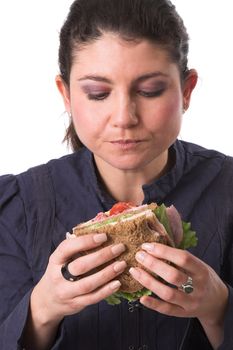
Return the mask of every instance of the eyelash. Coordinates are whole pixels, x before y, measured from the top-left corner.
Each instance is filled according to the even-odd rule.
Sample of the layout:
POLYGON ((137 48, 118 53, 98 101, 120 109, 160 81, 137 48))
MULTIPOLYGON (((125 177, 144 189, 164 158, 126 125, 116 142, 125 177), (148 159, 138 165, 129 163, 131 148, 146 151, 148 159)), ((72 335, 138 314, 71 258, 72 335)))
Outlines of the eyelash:
MULTIPOLYGON (((143 97, 148 98, 152 98, 161 96, 165 90, 164 88, 159 90, 149 92, 143 91, 138 91, 137 93, 143 97)), ((109 93, 103 93, 99 94, 93 95, 95 94, 89 94, 87 95, 89 100, 100 101, 102 101, 106 99, 109 95, 109 93)))
POLYGON ((143 91, 141 91, 139 92, 141 96, 148 98, 152 98, 161 96, 165 90, 164 88, 159 90, 149 92, 143 91))
POLYGON ((108 97, 109 93, 102 93, 100 94, 95 94, 97 95, 91 94, 89 94, 87 95, 89 100, 100 101, 101 101, 108 97))

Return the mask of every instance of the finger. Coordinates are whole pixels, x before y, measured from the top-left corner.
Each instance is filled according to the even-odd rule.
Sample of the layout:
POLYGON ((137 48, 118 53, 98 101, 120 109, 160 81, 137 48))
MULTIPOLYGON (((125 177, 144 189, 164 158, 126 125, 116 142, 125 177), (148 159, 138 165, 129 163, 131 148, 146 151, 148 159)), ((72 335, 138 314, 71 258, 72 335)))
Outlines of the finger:
POLYGON ((57 291, 57 297, 61 304, 66 304, 70 300, 78 296, 92 292, 98 288, 108 283, 113 280, 120 274, 124 271, 127 265, 125 261, 116 261, 110 265, 90 276, 84 277, 74 282, 71 282, 62 278, 62 276, 60 276, 59 280, 54 280, 54 284, 57 291))
POLYGON ((190 271, 188 272, 194 275, 199 274, 200 274, 200 270, 204 269, 203 268, 203 262, 201 262, 198 258, 194 256, 186 250, 183 250, 164 245, 165 244, 155 243, 143 243, 142 248, 155 257, 161 259, 169 261, 182 268, 186 271, 190 271))
POLYGON ((140 303, 146 307, 158 312, 169 316, 184 317, 188 317, 188 315, 186 311, 180 306, 169 303, 157 298, 148 296, 144 296, 140 298, 140 303))
POLYGON ((174 287, 174 288, 163 283, 145 271, 139 268, 131 268, 129 271, 133 277, 135 279, 139 282, 145 287, 150 290, 155 294, 161 299, 164 301, 180 306, 185 306, 189 304, 192 300, 192 295, 188 295, 186 294, 174 287))
POLYGON ((187 274, 164 261, 156 258, 149 254, 143 251, 138 251, 135 257, 137 261, 149 270, 156 274, 169 283, 177 286, 178 287, 184 283, 186 283, 188 277, 187 274))
POLYGON ((116 280, 114 280, 103 286, 103 287, 96 290, 94 292, 78 296, 72 300, 72 308, 75 309, 79 309, 81 305, 81 307, 85 307, 92 304, 95 304, 106 298, 114 293, 119 289, 121 285, 120 281, 116 280))
POLYGON ((80 275, 84 274, 89 271, 115 258, 125 251, 126 247, 121 243, 118 244, 110 246, 108 246, 95 252, 82 256, 69 263, 69 270, 71 274, 76 275, 80 275))
POLYGON ((75 283, 76 285, 74 291, 75 295, 72 296, 74 296, 86 294, 91 292, 106 284, 111 280, 115 279, 116 276, 122 273, 125 269, 127 265, 125 261, 117 261, 92 275, 82 278, 75 283))
POLYGON ((70 239, 66 239, 60 243, 60 244, 51 256, 51 260, 56 264, 63 264, 68 261, 71 257, 80 252, 87 250, 92 249, 99 246, 103 243, 107 241, 107 236, 104 232, 99 234, 90 234, 77 237, 70 239))

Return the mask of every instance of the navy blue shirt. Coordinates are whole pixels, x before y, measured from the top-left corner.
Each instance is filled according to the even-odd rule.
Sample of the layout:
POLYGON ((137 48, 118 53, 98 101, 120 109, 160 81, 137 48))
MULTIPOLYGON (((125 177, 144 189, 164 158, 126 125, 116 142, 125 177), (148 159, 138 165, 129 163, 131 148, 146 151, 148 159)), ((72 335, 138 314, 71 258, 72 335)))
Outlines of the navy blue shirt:
MULTIPOLYGON (((116 201, 105 192, 98 179, 91 152, 84 148, 79 151, 56 160, 52 160, 45 165, 33 168, 19 175, 6 175, 0 177, 0 349, 7 350, 22 349, 20 342, 27 316, 31 291, 45 271, 49 256, 65 237, 65 233, 72 230, 74 226, 95 216, 97 212, 108 210, 116 201)), ((225 339, 219 349, 224 350, 233 349, 233 212, 233 159, 215 151, 208 150, 193 144, 178 141, 169 149, 175 165, 169 172, 154 182, 143 186, 144 196, 144 203, 155 202, 175 205, 184 220, 192 222, 193 229, 197 232, 198 245, 190 251, 211 266, 228 286, 229 292, 228 306, 225 318, 225 339)), ((53 350, 87 350, 177 350, 212 349, 198 320, 166 316, 141 306, 139 302, 131 303, 124 301, 118 306, 109 306, 104 300, 96 305, 88 307, 78 314, 64 318, 60 326, 53 350)))

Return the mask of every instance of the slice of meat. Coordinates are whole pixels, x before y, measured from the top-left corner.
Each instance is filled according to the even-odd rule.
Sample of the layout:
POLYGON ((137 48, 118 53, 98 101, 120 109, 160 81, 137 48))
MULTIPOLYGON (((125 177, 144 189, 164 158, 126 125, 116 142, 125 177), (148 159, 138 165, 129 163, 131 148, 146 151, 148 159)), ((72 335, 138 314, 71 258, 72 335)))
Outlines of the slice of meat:
POLYGON ((183 238, 183 230, 181 217, 179 213, 176 208, 172 205, 170 207, 166 208, 166 213, 169 221, 170 227, 172 232, 175 245, 177 247, 179 246, 183 238))
POLYGON ((158 239, 161 240, 162 238, 162 243, 166 244, 173 247, 175 246, 175 244, 172 238, 170 237, 162 223, 160 223, 160 222, 154 214, 150 220, 148 220, 148 225, 152 231, 154 235, 155 239, 155 241, 159 242, 158 239))

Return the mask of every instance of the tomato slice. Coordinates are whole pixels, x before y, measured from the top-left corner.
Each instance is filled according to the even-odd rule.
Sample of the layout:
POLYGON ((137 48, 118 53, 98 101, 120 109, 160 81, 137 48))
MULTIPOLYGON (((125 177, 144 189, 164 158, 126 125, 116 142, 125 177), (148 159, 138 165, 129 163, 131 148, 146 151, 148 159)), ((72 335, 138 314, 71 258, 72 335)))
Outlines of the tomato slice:
POLYGON ((113 206, 110 210, 109 213, 110 216, 115 215, 121 213, 127 209, 133 208, 135 206, 131 203, 127 202, 119 202, 114 205, 113 206))

